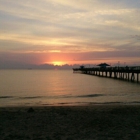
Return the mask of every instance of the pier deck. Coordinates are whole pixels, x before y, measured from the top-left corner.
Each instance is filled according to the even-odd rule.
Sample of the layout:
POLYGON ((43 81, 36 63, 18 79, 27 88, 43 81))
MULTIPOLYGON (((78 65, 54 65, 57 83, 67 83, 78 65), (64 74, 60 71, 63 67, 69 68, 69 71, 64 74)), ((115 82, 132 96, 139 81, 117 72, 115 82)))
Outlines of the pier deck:
POLYGON ((76 73, 74 72, 79 72, 85 74, 99 76, 112 78, 125 80, 133 82, 135 82, 139 83, 140 81, 139 75, 140 71, 140 66, 135 66, 137 67, 111 67, 101 68, 103 67, 97 68, 83 68, 85 67, 77 68, 73 68, 73 72, 76 73))

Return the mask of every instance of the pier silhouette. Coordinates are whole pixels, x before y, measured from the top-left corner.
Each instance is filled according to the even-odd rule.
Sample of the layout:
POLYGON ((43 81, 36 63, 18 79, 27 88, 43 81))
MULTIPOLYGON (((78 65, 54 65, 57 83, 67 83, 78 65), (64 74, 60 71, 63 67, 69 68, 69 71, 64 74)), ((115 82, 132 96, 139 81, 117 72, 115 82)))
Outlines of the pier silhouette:
POLYGON ((106 77, 117 79, 125 80, 133 82, 135 82, 139 83, 140 81, 139 75, 140 71, 140 66, 136 66, 116 67, 118 66, 114 67, 108 67, 109 65, 105 63, 104 63, 97 65, 101 67, 86 68, 83 66, 82 66, 79 68, 73 68, 73 72, 75 73, 79 72, 83 74, 93 75, 97 76, 106 77))

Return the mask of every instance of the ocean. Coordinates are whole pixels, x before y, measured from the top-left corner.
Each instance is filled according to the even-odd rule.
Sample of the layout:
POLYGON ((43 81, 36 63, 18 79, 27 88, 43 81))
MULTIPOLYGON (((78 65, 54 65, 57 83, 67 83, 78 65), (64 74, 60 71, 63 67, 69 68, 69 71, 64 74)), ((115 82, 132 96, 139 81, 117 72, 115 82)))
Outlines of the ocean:
POLYGON ((102 104, 140 104, 140 83, 134 83, 126 81, 113 79, 109 78, 94 76, 81 74, 79 73, 75 73, 71 70, 0 70, 0 107, 11 106, 62 106, 69 105, 102 104))

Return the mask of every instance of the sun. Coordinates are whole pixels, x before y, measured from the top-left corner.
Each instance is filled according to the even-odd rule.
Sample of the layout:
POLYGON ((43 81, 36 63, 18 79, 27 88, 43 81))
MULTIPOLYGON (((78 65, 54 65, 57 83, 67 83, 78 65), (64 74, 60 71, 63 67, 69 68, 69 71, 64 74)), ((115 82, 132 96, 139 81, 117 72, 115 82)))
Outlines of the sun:
POLYGON ((55 65, 61 66, 65 64, 64 62, 60 61, 56 61, 52 62, 54 66, 55 65))

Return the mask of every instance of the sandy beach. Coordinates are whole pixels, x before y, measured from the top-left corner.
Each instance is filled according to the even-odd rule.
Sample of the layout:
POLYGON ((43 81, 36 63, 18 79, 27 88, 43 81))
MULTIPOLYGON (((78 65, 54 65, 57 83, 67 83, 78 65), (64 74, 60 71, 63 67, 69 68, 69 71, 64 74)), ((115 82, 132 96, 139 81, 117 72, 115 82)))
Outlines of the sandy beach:
POLYGON ((140 140, 140 105, 91 105, 89 106, 59 106, 55 107, 51 106, 41 107, 0 107, 0 140, 133 140, 140 140))

